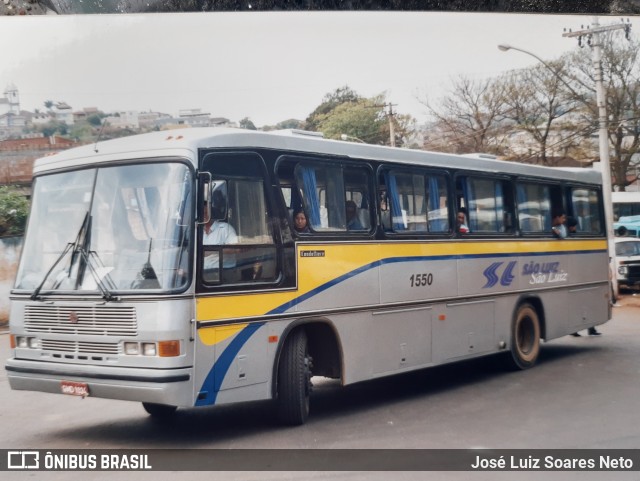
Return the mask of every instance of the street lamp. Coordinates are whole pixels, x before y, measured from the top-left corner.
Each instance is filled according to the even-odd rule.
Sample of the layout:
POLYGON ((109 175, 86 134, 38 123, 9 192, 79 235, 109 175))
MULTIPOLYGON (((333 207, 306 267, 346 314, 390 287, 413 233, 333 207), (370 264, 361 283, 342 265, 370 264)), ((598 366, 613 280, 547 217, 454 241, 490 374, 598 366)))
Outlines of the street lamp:
POLYGON ((344 141, 349 141, 353 140, 354 141, 366 144, 367 142, 364 141, 358 138, 359 137, 352 136, 345 134, 341 134, 341 139, 344 141))
MULTIPOLYGON (((613 263, 615 256, 612 197, 611 193, 612 189, 609 150, 606 105, 606 94, 603 83, 603 78, 601 62, 601 52, 597 41, 594 53, 594 61, 596 89, 596 100, 598 107, 599 135, 599 149, 601 168, 603 180, 603 196, 605 212, 605 218, 608 246, 610 269, 614 268, 613 263)), ((575 91, 559 74, 559 73, 539 57, 533 53, 529 51, 509 45, 502 44, 497 46, 501 51, 516 50, 531 56, 540 62, 560 80, 564 83, 567 88, 575 95, 579 96, 575 91)), ((613 281, 614 291, 617 296, 617 284, 613 281)))
MULTIPOLYGON (((533 57, 546 67, 550 71, 554 74, 554 76, 562 82, 568 90, 572 93, 578 98, 582 98, 583 96, 575 91, 568 82, 566 82, 562 76, 558 73, 557 69, 555 69, 546 62, 541 58, 535 54, 529 51, 507 44, 499 44, 498 49, 505 52, 511 50, 515 50, 526 54, 533 57)), ((588 107, 591 109, 591 106, 588 107)))

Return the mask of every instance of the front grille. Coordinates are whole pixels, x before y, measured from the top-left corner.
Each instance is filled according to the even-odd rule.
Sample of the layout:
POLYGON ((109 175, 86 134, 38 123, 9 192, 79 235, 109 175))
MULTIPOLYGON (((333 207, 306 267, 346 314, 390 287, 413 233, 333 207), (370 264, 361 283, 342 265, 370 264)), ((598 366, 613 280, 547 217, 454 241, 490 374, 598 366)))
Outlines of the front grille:
POLYGON ((28 305, 25 309, 24 325, 27 333, 44 333, 90 335, 119 336, 135 336, 137 332, 136 310, 132 307, 78 306, 28 305))
POLYGON ((109 343, 87 342, 71 341, 49 340, 43 339, 41 342, 41 347, 43 351, 62 352, 80 354, 108 354, 117 355, 119 352, 119 343, 109 343))

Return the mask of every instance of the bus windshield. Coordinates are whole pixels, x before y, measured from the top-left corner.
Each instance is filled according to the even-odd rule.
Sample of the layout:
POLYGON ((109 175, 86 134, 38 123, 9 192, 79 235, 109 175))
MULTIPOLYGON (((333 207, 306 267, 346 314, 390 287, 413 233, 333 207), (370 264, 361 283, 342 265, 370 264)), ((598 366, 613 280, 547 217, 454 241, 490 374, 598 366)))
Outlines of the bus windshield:
POLYGON ((190 277, 190 254, 192 222, 192 173, 186 165, 179 163, 149 163, 142 165, 121 165, 53 174, 37 178, 34 184, 32 207, 20 265, 15 284, 16 289, 32 290, 35 294, 56 291, 101 291, 106 297, 115 292, 149 290, 174 291, 186 288, 190 277))

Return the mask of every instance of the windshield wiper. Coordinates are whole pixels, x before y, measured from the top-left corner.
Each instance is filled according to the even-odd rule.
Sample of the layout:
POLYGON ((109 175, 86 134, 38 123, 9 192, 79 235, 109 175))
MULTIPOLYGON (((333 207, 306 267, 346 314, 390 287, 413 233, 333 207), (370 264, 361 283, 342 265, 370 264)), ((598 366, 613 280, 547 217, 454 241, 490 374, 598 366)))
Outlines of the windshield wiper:
MULTIPOLYGON (((100 290, 104 299, 107 301, 111 301, 118 300, 117 296, 114 296, 104 284, 102 280, 96 270, 93 266, 90 261, 90 257, 85 248, 81 246, 79 247, 79 251, 86 266, 91 273, 95 281, 97 286, 100 290)), ((94 254, 97 258, 97 253, 91 250, 91 254, 94 254)))
MULTIPOLYGON (((86 267, 90 272, 102 294, 103 298, 108 301, 117 300, 105 286, 100 277, 91 263, 86 248, 89 238, 89 234, 91 223, 91 217, 87 211, 81 226, 77 234, 75 241, 67 244, 64 250, 55 261, 31 296, 31 300, 35 300, 39 299, 39 294, 47 280, 57 265, 66 257, 67 253, 71 251, 72 253, 67 276, 70 277, 78 255, 80 255, 86 267)), ((97 258, 97 253, 93 253, 97 258)))
POLYGON ((146 263, 142 266, 141 270, 137 275, 135 280, 132 286, 139 289, 159 289, 161 286, 154 268, 151 263, 151 255, 153 238, 150 238, 148 253, 148 257, 146 263))
MULTIPOLYGON (((84 237, 81 242, 78 240, 77 248, 74 251, 74 255, 80 253, 85 269, 79 268, 78 276, 76 284, 77 289, 82 282, 86 268, 89 270, 97 286, 101 292, 103 298, 107 301, 118 300, 115 296, 114 297, 103 282, 94 266, 92 265, 90 255, 88 248, 90 244, 91 232, 92 216, 89 215, 84 232, 84 237)), ((97 253, 93 251, 90 252, 99 260, 97 253)))
POLYGON ((89 218, 89 212, 87 211, 78 233, 74 242, 68 242, 63 252, 58 257, 51 267, 47 272, 41 282, 34 291, 31 296, 31 300, 37 300, 40 292, 49 277, 55 268, 67 254, 67 253, 73 249, 69 270, 69 277, 71 274, 71 270, 74 264, 75 256, 80 245, 80 241, 85 230, 86 230, 89 218))

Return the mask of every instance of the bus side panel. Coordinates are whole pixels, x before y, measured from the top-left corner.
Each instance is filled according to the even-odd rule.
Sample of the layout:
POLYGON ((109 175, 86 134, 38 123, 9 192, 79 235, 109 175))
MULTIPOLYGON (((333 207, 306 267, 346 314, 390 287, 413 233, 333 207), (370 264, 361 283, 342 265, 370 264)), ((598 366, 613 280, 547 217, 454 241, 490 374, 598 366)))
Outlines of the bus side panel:
POLYGON ((434 323, 433 332, 433 343, 432 347, 434 363, 441 363, 447 360, 487 353, 496 349, 494 330, 495 304, 494 299, 465 302, 455 302, 440 306, 436 310, 438 320, 434 323))
POLYGON ((269 340, 271 336, 277 336, 278 323, 253 322, 249 323, 220 325, 198 329, 197 338, 195 382, 195 405, 200 406, 271 398, 271 374, 277 343, 269 340))

